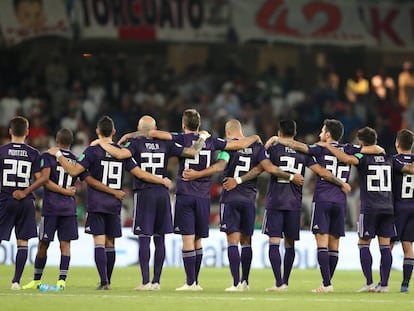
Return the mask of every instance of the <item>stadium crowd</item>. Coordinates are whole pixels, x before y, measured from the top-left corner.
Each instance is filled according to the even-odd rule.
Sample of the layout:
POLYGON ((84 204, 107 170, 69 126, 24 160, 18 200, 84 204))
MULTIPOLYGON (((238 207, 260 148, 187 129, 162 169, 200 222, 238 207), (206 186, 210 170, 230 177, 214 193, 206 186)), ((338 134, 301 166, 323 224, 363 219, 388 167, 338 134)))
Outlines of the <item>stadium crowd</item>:
MULTIPOLYGON (((355 131, 363 125, 370 126, 377 130, 379 143, 388 152, 394 151, 394 137, 399 129, 406 126, 412 129, 414 122, 413 105, 408 104, 412 101, 413 79, 410 62, 405 62, 399 77, 390 77, 382 68, 369 76, 356 67, 354 77, 345 77, 337 75, 334 65, 328 65, 315 75, 314 85, 303 87, 303 78, 295 67, 287 67, 282 74, 276 64, 270 64, 265 71, 256 75, 247 74, 239 60, 231 59, 225 68, 216 68, 211 64, 189 66, 183 74, 177 75, 173 69, 163 66, 149 55, 144 57, 135 75, 128 74, 128 61, 123 54, 112 55, 105 53, 91 57, 85 57, 80 67, 72 68, 65 62, 63 54, 55 53, 45 68, 34 60, 25 61, 5 56, 0 61, 0 107, 2 111, 0 118, 1 141, 8 141, 7 128, 10 117, 19 114, 27 117, 31 123, 28 143, 43 151, 53 144, 54 134, 62 126, 75 132, 75 141, 72 149, 78 156, 94 137, 96 120, 104 114, 111 116, 117 127, 117 135, 136 129, 136 117, 147 114, 155 118, 160 129, 181 132, 181 115, 186 108, 192 107, 200 111, 202 118, 202 128, 219 137, 224 137, 224 123, 232 117, 241 120, 246 135, 256 133, 265 140, 275 134, 277 122, 282 119, 293 119, 299 124, 297 140, 307 142, 316 142, 320 123, 327 118, 336 118, 344 124, 344 141, 355 142, 355 131)), ((312 184, 312 179, 306 182, 303 219, 304 229, 308 226, 312 184)), ((259 190, 258 227, 260 223, 267 180, 265 176, 259 179, 259 190)), ((79 209, 79 223, 84 223, 85 189, 81 184, 77 194, 79 209)), ((128 194, 124 204, 124 225, 131 225, 132 207, 132 198, 128 194)), ((347 224, 347 228, 354 229, 358 207, 351 198, 347 224)), ((213 203, 217 203, 221 187, 219 177, 212 189, 213 203)), ((211 225, 217 225, 217 208, 212 208, 211 225)), ((357 180, 353 177, 354 192, 350 196, 357 198, 357 180)), ((171 163, 170 176, 175 179, 176 164, 171 163)), ((130 179, 126 179, 125 191, 129 192, 130 179)))

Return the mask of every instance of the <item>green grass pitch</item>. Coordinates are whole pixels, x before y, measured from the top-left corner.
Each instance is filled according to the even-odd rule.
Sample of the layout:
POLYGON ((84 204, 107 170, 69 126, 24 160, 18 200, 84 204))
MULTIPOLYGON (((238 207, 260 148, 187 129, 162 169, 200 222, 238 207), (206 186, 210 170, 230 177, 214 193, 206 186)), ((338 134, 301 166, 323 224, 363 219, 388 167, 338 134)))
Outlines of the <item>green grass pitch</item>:
MULTIPOLYGON (((309 292, 321 283, 320 270, 293 270, 287 293, 268 293, 263 290, 273 285, 273 277, 271 269, 255 269, 250 272, 250 292, 225 293, 223 289, 231 285, 230 271, 226 268, 202 268, 200 276, 200 284, 205 290, 201 292, 176 292, 175 288, 184 284, 184 270, 177 268, 165 268, 162 276, 161 291, 137 292, 132 289, 140 282, 140 271, 138 266, 115 268, 110 291, 96 291, 98 276, 95 268, 72 267, 69 272, 66 291, 60 292, 41 292, 37 290, 10 291, 10 282, 13 272, 13 266, 0 265, 0 311, 36 310, 45 311, 112 310, 117 311, 138 310, 193 311, 214 310, 232 311, 241 310, 259 311, 270 310, 330 310, 339 311, 362 310, 389 311, 412 310, 414 306, 413 293, 403 294, 399 292, 401 277, 401 271, 391 271, 390 293, 355 293, 363 285, 364 279, 361 271, 336 271, 333 282, 335 292, 318 294, 309 292)), ((42 282, 54 285, 58 272, 57 267, 46 267, 42 282)), ((34 266, 27 266, 21 283, 24 284, 30 281, 34 266)), ((378 272, 374 271, 375 280, 378 280, 378 272)))

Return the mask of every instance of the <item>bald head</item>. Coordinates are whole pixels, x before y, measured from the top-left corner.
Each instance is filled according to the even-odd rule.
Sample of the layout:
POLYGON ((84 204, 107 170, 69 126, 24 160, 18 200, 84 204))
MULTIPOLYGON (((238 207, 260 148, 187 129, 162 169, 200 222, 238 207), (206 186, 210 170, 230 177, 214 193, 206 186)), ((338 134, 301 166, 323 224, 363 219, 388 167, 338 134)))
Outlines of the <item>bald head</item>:
POLYGON ((141 117, 138 123, 138 130, 151 130, 156 129, 156 123, 155 119, 150 116, 146 115, 142 117, 141 117))
POLYGON ((232 120, 227 121, 225 125, 226 136, 241 136, 242 134, 242 129, 241 124, 238 120, 234 119, 230 119, 232 120))

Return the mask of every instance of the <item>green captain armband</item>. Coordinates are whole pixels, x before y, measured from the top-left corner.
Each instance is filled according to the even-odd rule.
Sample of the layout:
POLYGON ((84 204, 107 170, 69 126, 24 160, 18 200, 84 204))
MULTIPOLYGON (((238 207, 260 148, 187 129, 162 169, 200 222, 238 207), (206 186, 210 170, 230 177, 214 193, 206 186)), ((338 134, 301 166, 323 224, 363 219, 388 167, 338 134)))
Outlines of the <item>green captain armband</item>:
POLYGON ((362 153, 357 153, 353 155, 359 159, 360 159, 364 156, 363 155, 362 153))
POLYGON ((218 155, 217 156, 217 160, 223 160, 227 162, 229 162, 230 156, 228 152, 224 151, 220 151, 218 155))

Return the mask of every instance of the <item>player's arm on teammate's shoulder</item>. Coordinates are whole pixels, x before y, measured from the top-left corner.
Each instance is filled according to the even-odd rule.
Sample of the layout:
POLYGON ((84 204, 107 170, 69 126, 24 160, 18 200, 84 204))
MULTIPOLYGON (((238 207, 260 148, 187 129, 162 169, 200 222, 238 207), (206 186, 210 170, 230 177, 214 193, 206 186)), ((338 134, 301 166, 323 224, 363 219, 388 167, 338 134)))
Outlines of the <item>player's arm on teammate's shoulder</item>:
POLYGON ((124 134, 118 141, 117 143, 118 145, 122 145, 126 143, 129 139, 133 138, 142 137, 148 136, 148 131, 146 130, 140 130, 142 131, 137 131, 129 133, 124 134))
POLYGON ((35 173, 35 181, 29 185, 29 186, 24 189, 20 190, 15 190, 13 193, 13 198, 19 200, 21 200, 34 191, 45 184, 49 179, 50 173, 50 168, 42 168, 41 171, 35 173))
POLYGON ((223 189, 229 191, 237 187, 237 185, 241 184, 245 182, 253 179, 259 176, 264 170, 260 163, 245 174, 239 177, 234 178, 230 177, 226 177, 223 182, 223 189))
POLYGON ((199 131, 199 136, 197 140, 193 142, 193 144, 189 147, 185 147, 182 152, 181 156, 186 157, 193 158, 200 152, 203 147, 206 140, 211 136, 208 132, 203 130, 204 131, 199 131))
POLYGON ((410 163, 412 164, 407 164, 402 167, 401 172, 405 174, 414 174, 414 162, 410 163))
POLYGON ((319 142, 318 145, 322 146, 328 149, 339 161, 347 164, 358 165, 359 163, 359 159, 358 157, 354 155, 350 155, 337 148, 329 143, 323 142, 319 142))
POLYGON ((112 156, 116 158, 117 159, 126 159, 131 157, 132 155, 129 149, 122 147, 123 148, 119 148, 105 141, 101 140, 99 140, 99 143, 102 148, 112 156))
POLYGON ((329 171, 320 165, 319 164, 315 164, 309 167, 309 168, 318 175, 325 180, 340 187, 342 191, 346 194, 350 192, 351 190, 351 186, 347 183, 336 177, 329 171))
POLYGON ((291 139, 284 138, 276 136, 273 136, 266 142, 265 147, 267 149, 271 146, 278 143, 288 147, 294 150, 307 154, 309 153, 309 147, 307 144, 291 139))
POLYGON ((84 178, 85 182, 90 186, 97 190, 110 194, 116 197, 117 199, 121 200, 125 197, 125 193, 123 190, 119 190, 111 188, 98 180, 89 175, 84 178))
POLYGON ((74 196, 76 193, 76 187, 72 186, 65 188, 60 186, 51 180, 50 179, 45 183, 44 187, 46 188, 50 191, 58 193, 63 195, 70 196, 74 196))
POLYGON ((136 177, 150 183, 159 184, 164 185, 167 189, 171 189, 172 185, 172 182, 169 178, 165 177, 160 177, 143 170, 138 166, 136 166, 129 172, 132 174, 136 177))
POLYGON ((377 145, 373 145, 369 146, 362 146, 361 151, 361 153, 366 154, 381 154, 385 153, 385 151, 381 146, 377 145))
POLYGON ((51 147, 47 152, 52 155, 55 156, 60 165, 62 166, 67 173, 73 177, 80 175, 81 173, 85 171, 84 167, 78 163, 74 161, 72 161, 64 156, 58 147, 51 147))
POLYGON ((261 138, 257 135, 253 135, 251 136, 243 137, 243 138, 236 140, 228 140, 225 147, 225 150, 236 150, 243 149, 248 147, 254 143, 257 142, 261 143, 261 138))
POLYGON ((304 179, 305 178, 301 175, 296 173, 294 174, 289 173, 284 171, 277 166, 272 163, 269 159, 264 159, 264 160, 260 162, 260 163, 265 170, 270 174, 277 177, 288 180, 293 183, 297 185, 303 185, 304 179))
POLYGON ((170 132, 158 130, 149 130, 146 136, 151 137, 149 138, 154 138, 164 140, 173 140, 173 136, 170 132))

